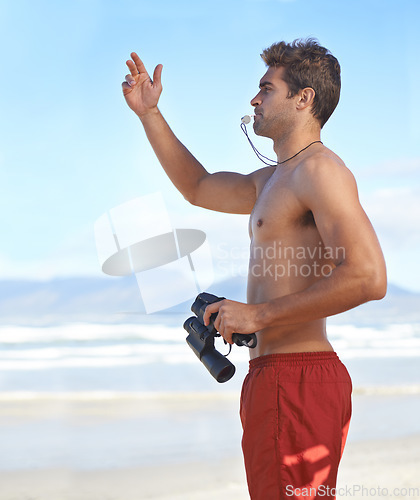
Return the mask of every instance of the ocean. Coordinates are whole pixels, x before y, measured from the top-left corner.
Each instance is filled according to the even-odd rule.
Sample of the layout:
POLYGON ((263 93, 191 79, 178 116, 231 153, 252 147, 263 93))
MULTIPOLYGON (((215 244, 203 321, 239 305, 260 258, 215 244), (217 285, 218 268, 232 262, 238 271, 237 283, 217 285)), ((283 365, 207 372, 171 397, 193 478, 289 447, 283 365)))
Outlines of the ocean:
MULTIPOLYGON (((185 341, 187 333, 182 327, 185 316, 173 315, 147 324, 105 324, 71 323, 40 327, 18 326, 0 326, 0 392, 3 398, 20 397, 23 393, 34 394, 43 393, 94 392, 127 393, 219 391, 237 391, 248 366, 248 348, 234 346, 229 358, 236 366, 237 372, 231 380, 223 384, 218 384, 199 361, 185 341)), ((329 339, 340 358, 350 369, 356 391, 385 388, 392 392, 418 390, 420 385, 420 324, 395 324, 380 328, 330 324, 328 328, 329 339)), ((224 354, 228 351, 221 339, 216 339, 216 348, 224 354)))
MULTIPOLYGON (((248 368, 248 348, 234 346, 229 358, 236 367, 236 373, 230 381, 221 384, 214 380, 186 343, 186 333, 182 327, 186 315, 154 316, 153 321, 109 324, 69 323, 38 327, 7 325, 0 326, 0 403, 3 410, 0 416, 0 439, 2 443, 0 469, 64 466, 89 469, 141 465, 181 460, 220 459, 240 450, 240 426, 238 416, 238 402, 241 385, 248 368)), ((354 391, 354 414, 349 440, 358 440, 398 436, 420 431, 417 415, 420 409, 420 324, 395 324, 384 327, 361 327, 331 323, 328 328, 330 341, 352 376, 354 391)), ((219 338, 215 345, 220 352, 227 353, 227 348, 219 338)))

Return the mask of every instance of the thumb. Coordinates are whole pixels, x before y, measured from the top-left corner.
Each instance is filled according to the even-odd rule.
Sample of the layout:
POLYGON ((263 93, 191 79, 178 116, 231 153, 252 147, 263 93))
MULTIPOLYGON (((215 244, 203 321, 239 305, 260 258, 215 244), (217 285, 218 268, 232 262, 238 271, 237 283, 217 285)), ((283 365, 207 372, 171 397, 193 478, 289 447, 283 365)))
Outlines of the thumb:
POLYGON ((153 78, 153 85, 156 86, 160 86, 161 84, 161 77, 163 66, 164 65, 160 64, 158 65, 157 65, 154 71, 153 78))

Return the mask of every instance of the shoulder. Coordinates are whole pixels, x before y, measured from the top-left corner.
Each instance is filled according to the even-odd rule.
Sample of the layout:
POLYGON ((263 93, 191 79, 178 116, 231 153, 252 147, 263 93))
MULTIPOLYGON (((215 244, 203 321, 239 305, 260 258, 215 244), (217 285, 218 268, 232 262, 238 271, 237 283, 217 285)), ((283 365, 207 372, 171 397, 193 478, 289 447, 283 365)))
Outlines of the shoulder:
POLYGON ((248 175, 252 180, 254 184, 257 191, 258 193, 273 174, 275 171, 275 167, 268 166, 257 170, 248 175))
POLYGON ((275 170, 275 166, 266 166, 268 167, 263 167, 255 171, 248 175, 255 180, 267 179, 273 174, 275 170))
POLYGON ((320 197, 334 198, 347 195, 357 195, 357 184, 354 176, 341 159, 326 147, 325 150, 312 155, 303 161, 296 169, 294 174, 296 190, 298 197, 304 202, 309 202, 320 197))

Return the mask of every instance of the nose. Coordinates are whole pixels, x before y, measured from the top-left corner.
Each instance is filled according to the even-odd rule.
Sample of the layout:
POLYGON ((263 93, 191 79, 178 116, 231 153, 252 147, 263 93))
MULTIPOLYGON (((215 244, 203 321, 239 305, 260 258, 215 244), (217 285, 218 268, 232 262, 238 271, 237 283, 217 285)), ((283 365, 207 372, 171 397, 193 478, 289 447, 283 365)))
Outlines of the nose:
POLYGON ((254 107, 255 107, 261 104, 260 91, 250 102, 250 104, 254 107))

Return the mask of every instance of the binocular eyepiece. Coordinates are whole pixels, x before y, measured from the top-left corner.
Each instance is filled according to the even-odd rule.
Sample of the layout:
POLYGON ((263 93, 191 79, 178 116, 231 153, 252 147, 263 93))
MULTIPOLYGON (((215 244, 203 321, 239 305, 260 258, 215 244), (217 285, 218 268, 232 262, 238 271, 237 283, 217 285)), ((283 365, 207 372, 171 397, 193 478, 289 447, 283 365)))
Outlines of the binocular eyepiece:
MULTIPOLYGON (((223 355, 215 349, 214 343, 214 339, 220 335, 214 326, 214 322, 217 316, 217 312, 211 315, 209 325, 205 327, 203 318, 206 308, 209 304, 223 300, 225 297, 218 297, 210 293, 203 292, 198 295, 191 307, 192 312, 196 315, 189 318, 185 321, 183 327, 188 333, 186 340, 188 344, 213 377, 219 382, 222 383, 231 379, 235 372, 235 366, 223 355)), ((251 334, 244 334, 234 333, 232 337, 234 343, 239 346, 246 346, 253 349, 257 344, 257 339, 255 333, 251 334)))

